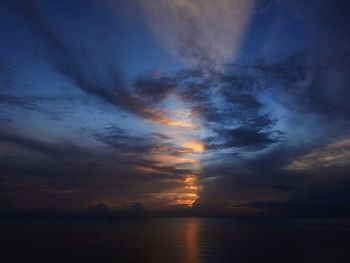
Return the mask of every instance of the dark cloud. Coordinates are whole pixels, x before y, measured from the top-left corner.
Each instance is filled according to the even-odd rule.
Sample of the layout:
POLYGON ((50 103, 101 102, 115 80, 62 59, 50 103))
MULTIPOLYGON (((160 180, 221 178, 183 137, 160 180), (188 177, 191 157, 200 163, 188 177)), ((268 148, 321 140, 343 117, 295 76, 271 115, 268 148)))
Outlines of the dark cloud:
POLYGON ((172 156, 175 158, 180 158, 187 154, 191 154, 193 150, 185 147, 181 147, 169 142, 167 137, 154 137, 153 134, 144 136, 139 136, 133 135, 124 130, 114 126, 106 128, 104 132, 100 132, 90 131, 97 140, 109 146, 120 154, 131 157, 135 165, 157 174, 166 176, 173 175, 181 175, 181 176, 192 173, 194 172, 189 169, 181 169, 169 163, 159 160, 151 159, 155 155, 167 155, 172 156))
POLYGON ((298 88, 297 84, 298 85, 302 85, 306 80, 311 69, 309 64, 308 53, 305 49, 301 51, 296 51, 272 64, 263 66, 258 64, 255 66, 259 69, 260 68, 267 76, 268 81, 267 84, 270 85, 280 85, 288 90, 294 88, 298 88))
MULTIPOLYGON (((1 94, 0 92, 0 104, 16 107, 21 109, 25 111, 32 111, 45 114, 52 118, 54 120, 58 120, 61 118, 58 113, 51 109, 47 109, 43 104, 59 100, 63 101, 67 99, 67 98, 47 97, 33 96, 17 96, 9 94, 1 94)), ((68 99, 68 100, 72 100, 72 98, 68 98, 68 99)))
POLYGON ((256 129, 241 127, 243 128, 231 129, 222 129, 217 131, 218 137, 209 137, 207 140, 207 145, 208 149, 234 148, 246 148, 247 150, 251 150, 256 151, 265 148, 271 144, 281 141, 280 135, 274 136, 272 134, 256 129))
POLYGON ((141 77, 136 79, 134 83, 134 89, 137 95, 144 100, 149 104, 155 104, 159 103, 168 97, 170 93, 176 89, 177 85, 176 80, 168 77, 161 77, 157 78, 153 77, 141 77))
POLYGON ((4 62, 0 61, 0 91, 2 92, 6 90, 10 90, 13 84, 13 79, 15 75, 15 74, 14 70, 6 63, 2 63, 4 62))
POLYGON ((126 131, 118 127, 114 126, 110 126, 103 131, 93 133, 94 137, 99 141, 104 143, 123 153, 132 153, 136 155, 141 155, 153 153, 165 153, 171 155, 177 156, 182 155, 190 150, 189 149, 177 146, 169 142, 165 141, 169 139, 168 137, 158 133, 149 135, 133 135, 126 131))
POLYGON ((312 59, 310 52, 296 52, 284 59, 282 59, 271 65, 263 67, 263 70, 267 75, 270 85, 275 85, 286 89, 285 99, 287 107, 293 108, 297 107, 299 111, 309 112, 317 114, 328 118, 336 115, 339 118, 343 118, 349 114, 349 108, 345 99, 349 96, 346 82, 349 83, 350 79, 348 79, 350 67, 339 66, 344 62, 340 59, 330 62, 335 57, 328 57, 326 60, 322 59, 312 59))
POLYGON ((290 191, 294 190, 294 187, 289 186, 285 185, 278 184, 274 185, 273 184, 273 188, 276 190, 281 191, 290 191))
POLYGON ((202 192, 197 204, 199 208, 210 211, 219 210, 214 212, 233 215, 278 215, 291 216, 295 215, 304 216, 326 216, 335 215, 344 216, 348 210, 348 189, 347 178, 349 171, 349 166, 333 167, 328 167, 311 171, 290 171, 283 168, 301 151, 305 149, 301 146, 293 148, 281 144, 269 150, 249 157, 250 158, 224 156, 219 158, 218 162, 207 163, 202 171, 203 187, 207 190, 202 192), (221 211, 217 206, 218 202, 222 206, 221 211))
POLYGON ((46 43, 48 59, 57 70, 69 79, 81 89, 90 94, 98 97, 108 102, 113 104, 115 100, 114 88, 118 88, 120 85, 119 75, 115 72, 111 73, 110 80, 112 84, 101 83, 96 77, 96 72, 92 70, 91 63, 92 63, 83 51, 76 48, 56 32, 54 28, 40 12, 34 2, 30 1, 16 1, 14 7, 26 18, 27 18, 34 28, 34 29, 38 31, 44 39, 46 43))
MULTIPOLYGON (((349 111, 347 100, 350 94, 347 87, 349 82, 350 49, 348 44, 350 40, 350 30, 348 26, 350 21, 349 2, 341 0, 334 1, 309 1, 305 3, 294 1, 286 5, 291 5, 288 9, 294 17, 305 25, 304 31, 310 41, 307 51, 301 51, 295 52, 283 58, 271 65, 267 66, 268 63, 260 63, 260 69, 266 74, 269 84, 278 85, 282 88, 286 88, 288 92, 283 94, 285 105, 293 111, 297 111, 300 113, 311 113, 327 119, 327 121, 338 122, 348 119, 349 111)), ((290 20, 285 17, 280 17, 280 24, 290 20)), ((271 55, 275 53, 271 50, 271 55)))
POLYGON ((138 153, 143 154, 149 150, 149 144, 148 140, 141 136, 134 136, 129 134, 124 130, 117 127, 113 126, 111 127, 107 127, 104 132, 99 132, 94 134, 95 138, 99 141, 111 146, 121 152, 126 153, 138 153))
POLYGON ((90 207, 95 203, 105 202, 111 208, 122 207, 134 200, 143 200, 147 206, 160 207, 161 201, 155 197, 160 193, 168 191, 178 187, 183 187, 183 181, 187 174, 192 173, 191 170, 178 168, 169 164, 160 163, 148 159, 150 153, 145 150, 144 154, 135 149, 131 140, 126 135, 113 139, 121 140, 131 152, 122 154, 115 151, 101 152, 97 149, 89 151, 71 143, 61 142, 49 142, 42 140, 32 139, 18 135, 1 133, 0 140, 2 147, 6 144, 10 145, 12 150, 8 152, 8 157, 0 155, 0 169, 2 174, 0 182, 1 191, 0 198, 4 200, 10 200, 6 204, 14 209, 30 209, 38 207, 45 209, 62 210, 79 210, 90 207), (45 155, 35 155, 35 152, 45 155), (12 157, 11 151, 16 155, 12 157))
POLYGON ((164 134, 157 132, 155 132, 151 134, 151 135, 159 138, 163 140, 168 140, 172 138, 164 134))
POLYGON ((14 121, 12 119, 8 118, 1 118, 0 116, 0 122, 12 123, 14 121))
POLYGON ((40 110, 40 107, 31 101, 26 99, 22 97, 19 97, 7 94, 0 94, 0 103, 2 104, 6 104, 15 106, 29 110, 40 110))
POLYGON ((280 209, 285 207, 284 203, 280 201, 276 200, 270 200, 266 201, 257 201, 251 202, 242 206, 255 209, 267 209, 265 208, 274 209, 280 209))
POLYGON ((85 155, 89 153, 80 147, 75 145, 68 142, 63 142, 59 143, 51 142, 43 140, 34 139, 16 134, 12 133, 4 132, 0 132, 0 142, 9 142, 14 144, 18 146, 24 147, 29 149, 53 156, 60 156, 75 155, 79 154, 80 155, 85 155))
MULTIPOLYGON (((13 90, 16 90, 13 88, 16 78, 16 72, 9 66, 5 64, 0 64, 0 104, 9 106, 13 106, 28 111, 33 111, 43 113, 48 115, 54 119, 58 119, 60 117, 53 112, 46 109, 40 106, 38 102, 38 98, 33 97, 29 96, 20 96, 13 94, 13 90)), ((2 119, 8 120, 8 118, 4 118, 2 119)), ((0 114, 4 114, 1 111, 0 114)))
POLYGON ((328 188, 317 191, 303 193, 284 201, 273 200, 263 201, 256 201, 243 205, 244 207, 268 211, 273 214, 278 215, 284 215, 288 216, 292 215, 297 216, 321 216, 319 217, 328 216, 348 216, 350 196, 346 187, 342 186, 338 186, 334 189, 328 188))
MULTIPOLYGON (((155 106, 174 92, 190 105, 194 114, 215 126, 225 124, 222 128, 216 127, 216 131, 219 136, 235 137, 235 141, 241 141, 241 143, 228 142, 226 146, 236 146, 241 147, 242 143, 250 138, 261 147, 277 141, 267 130, 271 125, 272 117, 262 113, 263 104, 257 99, 258 91, 262 85, 261 77, 255 72, 231 72, 223 73, 214 71, 210 73, 199 70, 190 70, 177 72, 172 76, 155 78, 147 76, 141 77, 134 81, 133 92, 129 91, 124 87, 119 73, 112 69, 105 72, 112 72, 107 76, 98 76, 87 55, 79 51, 58 35, 42 15, 38 11, 34 4, 27 2, 22 4, 21 12, 28 17, 46 40, 48 57, 56 69, 75 83, 82 90, 122 109, 158 123, 169 123, 169 119, 164 116, 155 106), (214 93, 221 96, 222 103, 214 100, 214 93), (264 117, 265 123, 253 124, 264 117), (254 131, 252 125, 261 125, 254 131)), ((291 81, 298 81, 301 74, 296 66, 299 57, 295 56, 268 68, 272 75, 283 75, 281 80, 289 82, 285 85, 290 85, 291 81)))
POLYGON ((174 93, 178 96, 190 107, 195 118, 201 119, 204 123, 204 125, 216 132, 217 138, 207 138, 209 148, 263 148, 273 143, 280 141, 281 133, 271 129, 275 122, 274 118, 269 114, 263 112, 264 105, 258 99, 259 92, 262 88, 260 78, 255 72, 251 74, 233 71, 224 73, 219 71, 208 73, 198 70, 190 69, 192 70, 183 70, 176 73, 171 77, 158 78, 156 80, 151 77, 141 79, 143 84, 141 91, 136 88, 148 100, 154 102, 162 101, 170 92, 174 93))
MULTIPOLYGON (((96 65, 97 61, 92 59, 93 55, 85 51, 81 48, 77 48, 66 39, 58 34, 57 31, 40 12, 35 4, 30 1, 16 1, 15 6, 19 13, 28 19, 33 26, 41 35, 44 38, 46 45, 47 58, 56 70, 73 82, 81 90, 123 110, 130 112, 156 122, 163 121, 164 117, 158 111, 150 109, 149 105, 140 97, 133 94, 127 90, 123 83, 122 77, 117 67, 110 67, 106 68, 102 66, 104 74, 100 74, 98 69, 100 65, 96 65)), ((140 92, 145 89, 140 86, 139 88, 140 92)), ((143 83, 143 85, 150 86, 149 84, 143 83)))
MULTIPOLYGON (((119 109, 155 123, 172 123, 162 109, 164 102, 173 95, 191 111, 193 120, 198 122, 203 130, 202 139, 206 149, 201 160, 201 169, 198 179, 203 187, 195 208, 199 211, 215 211, 217 216, 221 210, 233 215, 249 210, 257 214, 264 210, 273 215, 347 215, 349 210, 349 185, 343 182, 349 173, 349 166, 331 167, 307 171, 298 171, 285 169, 291 162, 306 154, 319 145, 341 137, 348 138, 349 119, 350 77, 348 10, 346 1, 314 1, 302 5, 294 1, 295 11, 308 13, 304 20, 311 19, 318 32, 312 28, 309 36, 313 43, 302 50, 286 49, 282 56, 276 52, 266 59, 256 58, 251 63, 231 64, 210 67, 204 62, 209 60, 198 55, 206 52, 199 49, 192 54, 182 53, 198 60, 201 68, 185 69, 163 75, 141 74, 126 84, 121 70, 103 57, 96 59, 94 52, 76 46, 60 32, 35 3, 30 1, 15 1, 11 6, 27 19, 31 28, 45 43, 45 57, 54 69, 85 93, 119 109)), ((184 165, 175 165, 166 159, 162 160, 153 157, 166 154, 174 158, 180 158, 192 153, 191 149, 175 145, 169 135, 157 132, 145 133, 138 131, 134 133, 116 126, 104 128, 85 129, 84 139, 91 140, 92 149, 88 150, 73 143, 60 140, 46 140, 39 135, 31 137, 24 132, 0 129, 0 143, 9 148, 1 157, 1 199, 11 201, 0 204, 0 208, 15 205, 62 208, 67 203, 70 208, 93 207, 104 212, 115 207, 131 210, 139 209, 141 199, 143 208, 162 203, 159 197, 163 192, 172 192, 184 186, 183 181, 193 170, 184 165), (47 156, 44 163, 35 153, 47 156)), ((78 99, 72 97, 20 96, 9 89, 14 85, 15 73, 10 67, 0 63, 0 104, 19 108, 29 111, 54 114, 44 106, 62 100, 68 104, 78 99)), ((0 117, 1 123, 17 122, 5 115, 0 117)), ((196 44, 186 42, 187 50, 193 51, 197 48, 196 44)), ((272 13, 274 8, 265 8, 261 13, 272 13)))

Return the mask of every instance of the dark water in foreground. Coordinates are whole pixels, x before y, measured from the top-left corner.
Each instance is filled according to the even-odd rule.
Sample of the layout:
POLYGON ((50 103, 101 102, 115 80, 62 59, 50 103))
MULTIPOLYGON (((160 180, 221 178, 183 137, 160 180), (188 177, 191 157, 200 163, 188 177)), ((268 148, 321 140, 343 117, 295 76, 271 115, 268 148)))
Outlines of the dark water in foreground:
POLYGON ((0 220, 1 258, 8 258, 4 262, 134 262, 174 263, 217 262, 249 263, 254 262, 325 262, 329 263, 350 262, 350 219, 216 219, 178 218, 163 218, 161 219, 116 219, 82 220, 14 220, 4 219, 0 220))

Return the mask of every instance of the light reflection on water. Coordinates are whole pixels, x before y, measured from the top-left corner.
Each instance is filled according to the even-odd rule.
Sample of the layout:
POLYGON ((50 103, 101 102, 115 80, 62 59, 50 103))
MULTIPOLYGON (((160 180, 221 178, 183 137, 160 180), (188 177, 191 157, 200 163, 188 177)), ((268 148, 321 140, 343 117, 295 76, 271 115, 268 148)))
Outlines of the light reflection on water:
POLYGON ((190 262, 199 262, 199 254, 198 256, 199 250, 198 246, 199 244, 199 228, 200 220, 198 219, 190 219, 192 220, 187 220, 184 225, 185 233, 185 244, 186 244, 185 248, 187 252, 186 255, 187 253, 186 259, 190 262))
POLYGON ((1 244, 3 256, 11 256, 11 262, 21 262, 35 260, 39 262, 79 262, 137 262, 168 263, 235 262, 239 263, 262 262, 315 262, 320 263, 327 262, 350 262, 350 220, 346 219, 298 220, 276 219, 213 219, 181 218, 162 218, 160 219, 138 219, 60 220, 0 220, 1 244))

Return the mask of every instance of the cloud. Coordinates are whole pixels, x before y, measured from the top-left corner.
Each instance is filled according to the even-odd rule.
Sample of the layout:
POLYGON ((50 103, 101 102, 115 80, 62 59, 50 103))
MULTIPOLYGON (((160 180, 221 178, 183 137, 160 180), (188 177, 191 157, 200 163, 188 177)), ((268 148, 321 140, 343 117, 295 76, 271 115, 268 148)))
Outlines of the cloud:
POLYGON ((29 110, 35 110, 40 111, 40 107, 34 103, 30 100, 23 97, 14 96, 9 94, 1 94, 0 92, 0 102, 1 104, 5 104, 15 106, 29 110))
MULTIPOLYGON (((209 75, 198 69, 188 69, 179 71, 166 77, 155 79, 151 76, 142 77, 142 82, 147 84, 135 86, 138 91, 142 93, 142 97, 147 101, 163 101, 171 94, 182 100, 191 111, 191 117, 201 124, 199 125, 209 129, 217 135, 204 138, 209 149, 232 148, 244 148, 252 150, 262 149, 271 144, 278 142, 282 140, 282 133, 276 129, 273 129, 276 121, 271 114, 264 112, 264 105, 258 98, 260 91, 264 89, 263 83, 260 76, 254 71, 250 72, 232 70, 227 72, 217 71, 212 71, 209 75)), ((165 120, 160 121, 172 126, 172 122, 165 120)), ((179 127, 182 124, 176 123, 179 127)))
POLYGON ((111 127, 97 134, 94 130, 88 130, 96 139, 111 146, 106 152, 106 148, 97 147, 92 150, 85 149, 68 142, 29 138, 20 134, 1 131, 0 142, 5 151, 0 157, 0 169, 2 173, 0 182, 2 199, 7 199, 14 203, 16 207, 33 209, 37 207, 47 209, 80 210, 85 207, 90 207, 94 204, 102 202, 113 208, 142 200, 145 205, 154 209, 159 209, 171 206, 175 201, 186 204, 195 198, 188 196, 198 191, 185 180, 194 174, 191 169, 182 168, 168 161, 155 158, 166 154, 179 159, 184 158, 186 149, 177 147, 168 142, 168 138, 160 139, 153 136, 140 137, 132 135, 117 127, 111 127), (42 155, 33 154, 37 152, 51 158, 42 159, 42 155), (67 206, 66 201, 70 198, 74 199, 67 206), (172 198, 168 198, 171 193, 172 198))
POLYGON ((210 0, 187 1, 185 0, 148 0, 144 1, 139 1, 144 12, 146 20, 156 35, 173 54, 188 61, 193 64, 207 67, 211 67, 216 64, 231 61, 240 45, 245 30, 250 18, 255 1, 251 0, 219 0, 214 2, 210 0))
MULTIPOLYGON (((75 48, 56 33, 46 20, 37 10, 33 4, 28 3, 21 7, 22 13, 28 16, 46 39, 48 55, 49 59, 57 70, 75 83, 80 89, 113 105, 123 110, 134 114, 154 123, 193 129, 199 128, 194 123, 169 117, 159 105, 173 94, 189 105, 192 111, 192 117, 214 124, 226 125, 223 130, 242 128, 251 128, 251 122, 260 119, 266 119, 266 127, 271 125, 272 119, 266 115, 262 115, 263 104, 257 97, 260 90, 266 87, 261 75, 261 70, 273 82, 277 81, 287 87, 294 86, 304 80, 308 69, 305 65, 302 53, 293 55, 272 65, 252 65, 253 72, 236 70, 224 72, 213 70, 208 75, 204 70, 194 69, 180 71, 168 76, 161 77, 149 76, 141 76, 135 80, 132 87, 125 87, 121 76, 117 70, 113 69, 106 70, 106 76, 98 76, 95 71, 91 72, 95 67, 91 65, 88 55, 75 48), (223 103, 219 100, 215 100, 212 98, 221 98, 223 103)), ((156 3, 156 4, 145 3, 146 8, 153 8, 168 9, 177 14, 179 10, 191 10, 189 16, 195 16, 193 24, 200 23, 202 17, 201 12, 213 19, 212 15, 216 16, 217 10, 210 11, 212 8, 218 8, 220 14, 223 8, 229 13, 233 10, 236 5, 241 5, 236 1, 230 2, 222 1, 214 6, 205 0, 200 7, 197 3, 177 1, 156 3)))
POLYGON ((333 120, 336 115, 338 120, 344 119, 349 114, 350 110, 345 98, 350 95, 346 84, 350 82, 349 73, 350 67, 342 65, 347 60, 334 57, 329 57, 321 59, 313 59, 312 52, 301 51, 293 53, 285 58, 280 60, 264 69, 269 79, 270 83, 281 86, 287 90, 287 95, 290 101, 286 106, 291 107, 298 105, 298 109, 301 111, 314 113, 333 120))
POLYGON ((181 168, 180 164, 193 163, 197 161, 186 156, 195 152, 192 148, 186 145, 179 146, 169 142, 167 138, 155 138, 151 136, 138 136, 132 135, 121 129, 116 127, 110 127, 103 133, 99 132, 94 134, 95 138, 99 141, 111 146, 113 150, 117 150, 119 154, 129 158, 131 158, 134 168, 138 171, 148 174, 159 175, 160 177, 176 179, 195 173, 190 169, 181 168))
POLYGON ((294 190, 294 187, 289 186, 280 184, 275 184, 277 185, 273 185, 273 187, 275 190, 284 191, 290 191, 294 190))
POLYGON ((42 140, 35 139, 12 133, 2 131, 0 134, 0 142, 9 142, 14 144, 18 146, 24 147, 28 149, 36 151, 56 157, 59 157, 73 155, 86 155, 89 153, 82 148, 78 146, 68 142, 53 142, 42 140))
POLYGON ((135 80, 133 84, 135 92, 139 97, 144 99, 149 104, 157 104, 163 101, 177 88, 177 84, 175 79, 167 77, 161 77, 157 78, 152 76, 142 76, 135 80))
POLYGON ((13 69, 8 65, 2 61, 0 61, 0 91, 2 92, 8 90, 10 90, 13 84, 13 79, 15 75, 15 73, 13 69))
POLYGON ((189 141, 185 141, 182 145, 186 150, 185 151, 192 153, 200 153, 205 151, 205 147, 201 142, 192 140, 187 140, 189 141))
POLYGON ((281 141, 281 137, 280 134, 275 135, 272 133, 265 132, 257 129, 248 128, 244 127, 233 129, 221 129, 217 131, 217 136, 207 138, 207 147, 210 149, 235 148, 244 148, 248 150, 256 151, 264 148, 274 143, 281 141))
POLYGON ((266 212, 271 215, 288 216, 320 217, 335 216, 349 216, 349 206, 350 196, 347 187, 341 186, 329 187, 316 191, 308 191, 292 197, 286 200, 276 200, 254 201, 241 205, 242 208, 249 208, 255 210, 258 214, 262 212, 266 212))
POLYGON ((106 83, 102 83, 97 79, 92 78, 97 75, 89 71, 90 67, 90 62, 88 57, 80 50, 76 48, 56 32, 54 28, 40 12, 34 1, 23 1, 19 0, 14 3, 14 7, 17 12, 28 19, 31 23, 32 27, 40 33, 46 44, 46 49, 49 60, 57 70, 71 80, 82 90, 90 94, 98 97, 110 103, 114 104, 114 89, 120 87, 120 78, 116 71, 112 71, 110 78, 111 78, 112 84, 107 86, 106 83))
POLYGON ((350 139, 345 139, 335 143, 329 144, 321 148, 314 150, 308 154, 305 155, 298 158, 286 166, 286 169, 291 170, 311 170, 328 167, 342 166, 346 166, 350 164, 350 139))
MULTIPOLYGON (((26 16, 34 30, 45 42, 46 58, 53 68, 83 92, 122 111, 133 114, 148 122, 169 126, 151 126, 156 129, 161 128, 162 133, 141 134, 141 130, 134 134, 117 127, 111 127, 104 130, 90 130, 89 139, 97 147, 88 152, 73 143, 58 140, 47 140, 9 132, 2 132, 0 136, 1 143, 12 148, 0 158, 1 171, 10 177, 3 176, 0 183, 4 186, 1 195, 19 203, 32 201, 40 206, 49 206, 53 199, 57 206, 71 205, 69 198, 62 195, 74 195, 76 204, 92 205, 102 202, 111 207, 117 207, 142 201, 145 207, 159 207, 178 204, 192 205, 194 201, 199 205, 230 211, 241 204, 241 209, 249 209, 297 212, 315 209, 322 210, 322 203, 312 203, 313 194, 307 194, 310 188, 315 192, 329 184, 333 187, 323 195, 337 196, 327 204, 327 209, 337 204, 347 208, 341 198, 348 186, 340 190, 335 185, 345 184, 349 161, 347 140, 323 146, 304 155, 299 154, 309 151, 310 145, 298 145, 299 131, 309 132, 313 128, 318 131, 331 130, 320 143, 334 135, 338 138, 348 131, 349 63, 348 56, 338 52, 335 45, 321 56, 309 51, 292 52, 276 60, 257 60, 249 64, 228 64, 216 66, 233 59, 248 23, 253 1, 211 1, 207 0, 189 1, 147 0, 139 2, 152 29, 170 51, 194 67, 167 74, 147 74, 138 76, 127 85, 118 67, 111 67, 105 58, 94 59, 93 54, 76 47, 57 30, 46 15, 40 13, 41 9, 28 1, 21 1, 20 13, 26 16), (173 100, 191 113, 179 119, 172 109, 166 109, 173 100), (38 162, 33 151, 50 156, 49 163, 38 162), (307 121, 305 127, 298 126, 299 122, 290 121, 290 116, 307 121), (17 152, 31 150, 23 159, 21 154, 11 156, 14 147, 17 152), (173 131, 185 134, 185 138, 172 138, 173 131), (317 125, 309 121, 309 115, 321 120, 317 125), (333 175, 320 179, 319 174, 329 173, 333 175), (283 116, 281 109, 288 111, 288 116, 283 116), (335 48, 339 57, 332 56, 335 48), (298 201, 293 197, 304 194, 298 201), (247 7, 235 8, 240 3, 247 7), (175 129, 171 127, 181 127, 187 129, 175 129)), ((26 96, 21 97, 6 93, 4 88, 0 95, 0 103, 38 112, 44 110, 43 101, 55 104, 55 98, 26 96)), ((328 41, 340 43, 343 52, 349 50, 338 35, 346 35, 344 19, 339 17, 339 22, 328 32, 328 41), (334 36, 329 32, 341 28, 334 36)), ((7 87, 13 85, 11 69, 0 65, 0 85, 7 87)), ((321 196, 319 200, 326 201, 326 197, 321 196)), ((332 19, 337 19, 333 13, 332 19)))
POLYGON ((98 140, 112 146, 112 149, 116 149, 118 153, 128 158, 127 163, 132 163, 134 173, 140 173, 156 178, 160 181, 169 181, 168 187, 152 195, 155 199, 169 205, 192 205, 197 198, 197 192, 199 188, 197 181, 197 177, 196 173, 192 168, 192 164, 199 162, 195 159, 191 155, 201 150, 201 146, 198 142, 188 141, 181 145, 176 145, 170 142, 167 137, 163 138, 151 136, 142 136, 138 137, 128 133, 116 127, 109 127, 105 133, 100 133, 95 135, 98 140))
POLYGON ((184 173, 192 173, 192 170, 176 168, 178 164, 187 164, 197 162, 193 159, 185 156, 194 152, 194 150, 188 146, 179 146, 167 141, 163 141, 164 139, 155 138, 151 136, 138 136, 130 134, 125 131, 115 127, 113 127, 106 130, 106 132, 99 132, 94 134, 94 136, 97 140, 110 146, 114 150, 118 151, 119 154, 132 158, 138 170, 148 173, 164 174, 169 177, 169 175, 175 175, 175 177, 184 173))
POLYGON ((168 118, 160 109, 154 107, 154 104, 161 102, 160 96, 166 97, 165 90, 169 89, 164 83, 164 79, 161 79, 162 86, 158 85, 156 80, 148 79, 138 79, 135 83, 135 87, 136 93, 130 92, 124 84, 123 79, 117 68, 105 68, 104 75, 99 74, 97 70, 96 61, 92 61, 89 54, 75 47, 57 33, 53 26, 51 26, 47 20, 39 11, 37 6, 30 1, 17 1, 15 5, 17 11, 30 20, 33 26, 41 35, 44 39, 46 44, 47 58, 57 71, 73 82, 73 84, 85 92, 123 110, 137 115, 149 121, 165 124, 171 126, 175 126, 187 128, 194 128, 193 125, 168 118), (155 100, 157 89, 163 89, 159 96, 155 100), (154 99, 144 100, 144 94, 150 98, 152 94, 154 99))
MULTIPOLYGON (((150 139, 132 135, 115 127, 104 132, 93 134, 94 138, 112 147, 107 155, 102 155, 99 149, 87 156, 84 152, 76 151, 76 146, 63 142, 50 142, 40 139, 34 139, 15 134, 2 134, 2 140, 16 145, 20 150, 22 147, 55 157, 51 164, 43 165, 37 162, 30 166, 26 163, 17 168, 11 168, 8 173, 15 173, 19 177, 24 174, 28 175, 29 181, 36 177, 44 180, 53 176, 68 181, 72 178, 79 178, 81 186, 88 190, 79 194, 80 201, 85 204, 93 198, 94 202, 106 200, 109 205, 115 206, 135 199, 153 203, 153 207, 166 206, 171 202, 189 204, 193 203, 196 197, 192 189, 187 189, 188 183, 182 180, 194 173, 189 169, 181 169, 174 165, 194 160, 184 157, 191 149, 182 147, 178 147, 169 143, 160 143, 150 139), (101 190, 94 191, 97 182, 101 190), (84 179, 88 173, 89 181, 84 179)), ((82 52, 60 36, 39 11, 35 5, 28 2, 22 2, 19 9, 30 21, 34 29, 38 31, 45 41, 48 61, 52 64, 54 68, 84 92, 121 109, 139 116, 148 121, 174 126, 194 128, 191 123, 166 116, 158 104, 168 97, 176 87, 166 83, 177 79, 155 78, 138 78, 129 90, 123 84, 118 71, 107 69, 106 76, 101 76, 95 71, 96 67, 91 62, 88 54, 82 52)), ((36 202, 46 207, 49 202, 42 201, 40 196, 53 197, 62 202, 62 197, 57 197, 57 193, 71 192, 71 188, 56 189, 52 191, 50 187, 35 187, 31 184, 33 193, 29 193, 33 206, 36 202)), ((4 97, 3 102, 27 106, 22 98, 4 97)), ((7 190, 3 195, 13 195, 7 190)), ((166 140, 165 136, 157 136, 162 138, 166 140)), ((18 202, 27 202, 23 199, 18 202)), ((18 189, 22 187, 19 182, 18 189)))
POLYGON ((45 114, 49 116, 54 120, 56 120, 60 119, 60 116, 54 110, 50 109, 51 110, 47 109, 46 108, 43 104, 54 101, 60 101, 58 100, 67 101, 72 101, 73 99, 74 98, 66 97, 56 97, 34 96, 18 96, 10 94, 4 93, 0 93, 0 104, 7 105, 7 106, 16 107, 26 111, 32 111, 45 114))
POLYGON ((107 127, 104 131, 92 132, 94 136, 97 140, 106 144, 110 146, 124 154, 130 153, 149 156, 154 155, 163 155, 175 157, 179 157, 186 154, 201 150, 202 145, 198 142, 189 141, 180 146, 178 146, 169 141, 169 137, 156 135, 155 138, 152 133, 151 136, 139 135, 134 135, 118 127, 112 126, 111 127, 107 127))
POLYGON ((130 153, 138 153, 136 152, 143 153, 148 152, 149 148, 149 143, 145 137, 132 135, 123 130, 118 127, 112 126, 113 127, 108 127, 103 131, 93 132, 94 137, 99 141, 104 143, 125 154, 130 153))
POLYGON ((273 209, 271 210, 277 209, 281 209, 286 208, 286 204, 283 202, 276 200, 268 200, 266 201, 257 201, 251 202, 243 205, 241 206, 255 209, 273 209))
MULTIPOLYGON (((33 111, 47 114, 54 119, 58 120, 58 115, 51 111, 44 108, 40 106, 38 102, 42 101, 42 97, 24 96, 18 96, 11 93, 16 89, 12 88, 15 83, 16 78, 16 74, 15 70, 11 68, 11 67, 4 63, 0 63, 0 104, 17 107, 27 111, 33 111)), ((7 118, 1 118, 6 120, 7 118)))

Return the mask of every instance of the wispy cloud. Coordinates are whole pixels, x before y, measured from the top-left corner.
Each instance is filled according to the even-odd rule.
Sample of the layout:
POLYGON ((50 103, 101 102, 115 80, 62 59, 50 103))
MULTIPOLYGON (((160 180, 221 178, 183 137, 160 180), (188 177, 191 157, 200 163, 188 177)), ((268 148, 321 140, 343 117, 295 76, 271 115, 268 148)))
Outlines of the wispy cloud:
POLYGON ((346 139, 325 146, 321 148, 314 150, 308 154, 305 155, 298 158, 285 167, 290 170, 310 170, 322 168, 327 167, 341 166, 345 166, 350 164, 350 139, 346 139))
POLYGON ((188 61, 193 64, 207 67, 211 67, 216 63, 222 63, 232 60, 241 43, 243 35, 250 18, 255 0, 219 0, 215 1, 207 0, 190 1, 184 0, 146 0, 140 2, 145 14, 145 16, 151 28, 172 54, 188 61))

